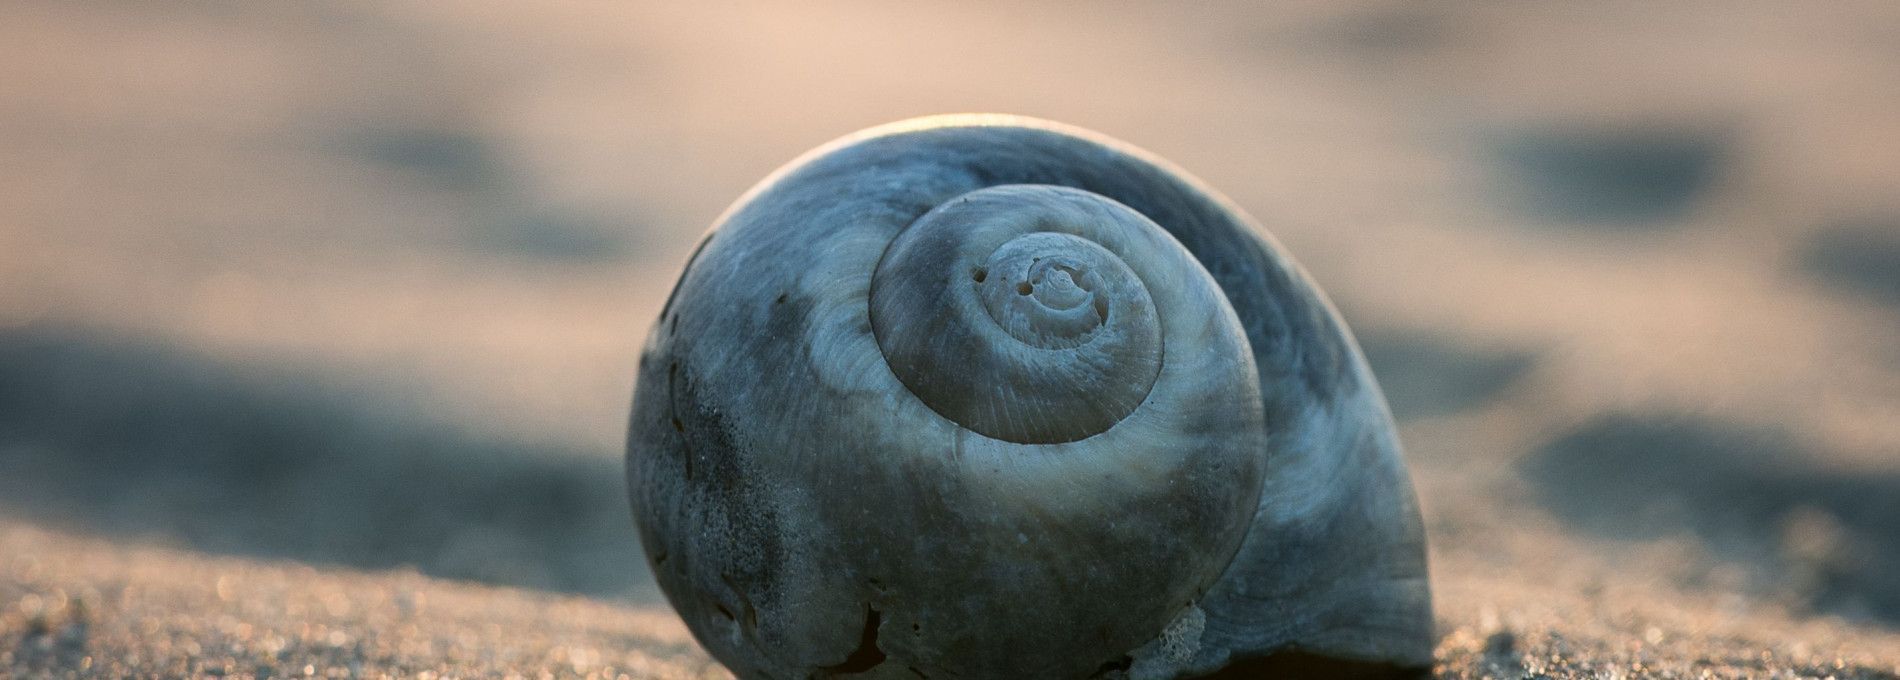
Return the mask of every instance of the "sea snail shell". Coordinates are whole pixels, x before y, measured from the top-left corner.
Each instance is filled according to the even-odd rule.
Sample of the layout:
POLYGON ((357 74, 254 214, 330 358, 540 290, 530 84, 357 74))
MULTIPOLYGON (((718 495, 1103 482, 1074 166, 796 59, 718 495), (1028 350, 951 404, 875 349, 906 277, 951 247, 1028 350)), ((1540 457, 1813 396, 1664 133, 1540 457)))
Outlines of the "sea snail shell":
POLYGON ((919 119, 866 131, 814 151, 768 178, 727 211, 690 260, 643 349, 629 436, 628 473, 640 535, 658 584, 701 644, 741 678, 1166 678, 1258 673, 1278 658, 1399 671, 1430 667, 1433 640, 1422 527, 1385 401, 1343 323, 1302 271, 1236 208, 1163 161, 1093 133, 1020 117, 966 116, 919 119))

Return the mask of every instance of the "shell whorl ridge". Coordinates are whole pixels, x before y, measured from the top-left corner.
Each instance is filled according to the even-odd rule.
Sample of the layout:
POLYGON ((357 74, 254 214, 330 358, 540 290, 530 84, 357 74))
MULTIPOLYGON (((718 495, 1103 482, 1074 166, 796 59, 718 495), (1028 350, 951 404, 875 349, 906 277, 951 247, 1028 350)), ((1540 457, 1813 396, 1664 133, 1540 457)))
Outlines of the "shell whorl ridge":
POLYGON ((1055 443, 1079 440, 1107 430, 1134 410, 1152 390, 1164 359, 1165 345, 1157 307, 1180 309, 1181 300, 1154 300, 1144 280, 1168 281, 1162 266, 1195 266, 1184 251, 1173 257, 1146 257, 1146 249, 1178 249, 1159 227, 1127 207, 1092 193, 1054 186, 1009 185, 982 189, 955 198, 927 212, 892 242, 872 279, 870 317, 880 347, 897 377, 936 412, 980 434, 1017 443, 1055 443), (1143 252, 1131 262, 1118 253, 1131 249, 1143 252))
POLYGON ((727 211, 690 260, 643 349, 628 444, 628 474, 637 526, 657 583, 703 646, 740 677, 1179 678, 1239 668, 1285 650, 1402 670, 1430 666, 1432 641, 1422 530, 1385 403, 1337 314, 1293 263, 1232 206, 1178 170, 1129 147, 1077 129, 1016 117, 938 117, 874 129, 818 149, 771 176, 727 211))

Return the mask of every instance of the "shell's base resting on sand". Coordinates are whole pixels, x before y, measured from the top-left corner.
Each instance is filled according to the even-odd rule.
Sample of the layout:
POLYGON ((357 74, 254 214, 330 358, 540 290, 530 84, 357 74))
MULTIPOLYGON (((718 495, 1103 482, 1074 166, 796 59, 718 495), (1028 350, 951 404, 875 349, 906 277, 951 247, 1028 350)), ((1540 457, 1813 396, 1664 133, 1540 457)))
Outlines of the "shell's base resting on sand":
MULTIPOLYGON (((202 553, 70 535, 0 518, 0 677, 176 677, 285 678, 314 677, 568 677, 607 680, 726 680, 727 672, 698 649, 677 616, 663 604, 639 605, 426 577, 411 571, 360 571, 202 553)), ((1616 569, 1566 536, 1524 534, 1524 557, 1502 565, 1493 554, 1455 553, 1438 581, 1446 593, 1436 671, 1443 678, 1824 678, 1886 680, 1900 679, 1900 634, 1826 618, 1796 618, 1770 607, 1733 608, 1721 592, 1678 591, 1616 569)))
POLYGON ((657 582, 701 644, 742 678, 1132 678, 1250 677, 1266 672, 1396 675, 1430 668, 1433 633, 1423 529, 1390 414, 1358 348, 1328 301, 1291 258, 1235 207, 1183 172, 1115 140, 1053 123, 1005 116, 942 116, 876 128, 818 149, 777 172, 733 205, 702 241, 663 308, 642 353, 626 458, 635 518, 657 582))
POLYGON ((1371 680, 1428 677, 1431 668, 1382 662, 1359 661, 1332 657, 1295 650, 1288 650, 1231 664, 1209 675, 1199 676, 1199 680, 1258 680, 1264 678, 1319 678, 1337 680, 1371 680))

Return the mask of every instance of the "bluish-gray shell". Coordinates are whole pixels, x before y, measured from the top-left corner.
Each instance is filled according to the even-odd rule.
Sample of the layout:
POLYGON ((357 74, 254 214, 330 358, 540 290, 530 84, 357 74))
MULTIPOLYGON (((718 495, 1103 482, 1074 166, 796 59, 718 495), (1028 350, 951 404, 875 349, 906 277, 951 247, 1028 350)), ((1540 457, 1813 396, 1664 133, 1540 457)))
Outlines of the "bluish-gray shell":
POLYGON ((1319 291, 1245 216, 1186 175, 1120 143, 1041 121, 993 116, 929 118, 867 131, 807 154, 743 197, 701 242, 652 330, 642 355, 629 436, 628 473, 637 524, 656 580, 698 640, 740 677, 992 678, 1189 677, 1245 669, 1282 652, 1408 669, 1430 666, 1433 639, 1422 530, 1390 415, 1350 335, 1319 291))

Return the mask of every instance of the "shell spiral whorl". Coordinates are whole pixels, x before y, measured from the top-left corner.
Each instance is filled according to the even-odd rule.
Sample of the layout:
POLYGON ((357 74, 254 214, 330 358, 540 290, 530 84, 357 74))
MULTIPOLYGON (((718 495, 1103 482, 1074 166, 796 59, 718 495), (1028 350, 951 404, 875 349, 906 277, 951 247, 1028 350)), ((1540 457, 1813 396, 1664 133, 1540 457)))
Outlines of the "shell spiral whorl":
POLYGON ((940 117, 874 129, 815 150, 767 179, 725 213, 689 261, 643 348, 628 437, 627 471, 636 524, 657 584, 701 645, 741 678, 1192 678, 1286 651, 1408 670, 1430 666, 1433 641, 1422 528, 1384 400, 1335 312, 1295 264, 1229 203, 1166 163, 1094 133, 1015 117, 940 117))
POLYGON ((938 206, 906 229, 890 246, 872 279, 870 317, 881 349, 897 377, 934 411, 976 432, 1016 443, 1059 443, 1082 439, 1107 430, 1134 410, 1147 397, 1159 374, 1165 351, 1157 305, 1142 277, 1114 248, 1169 247, 1179 250, 1159 227, 1121 204, 1084 191, 1052 186, 1010 185, 976 190, 938 206))

